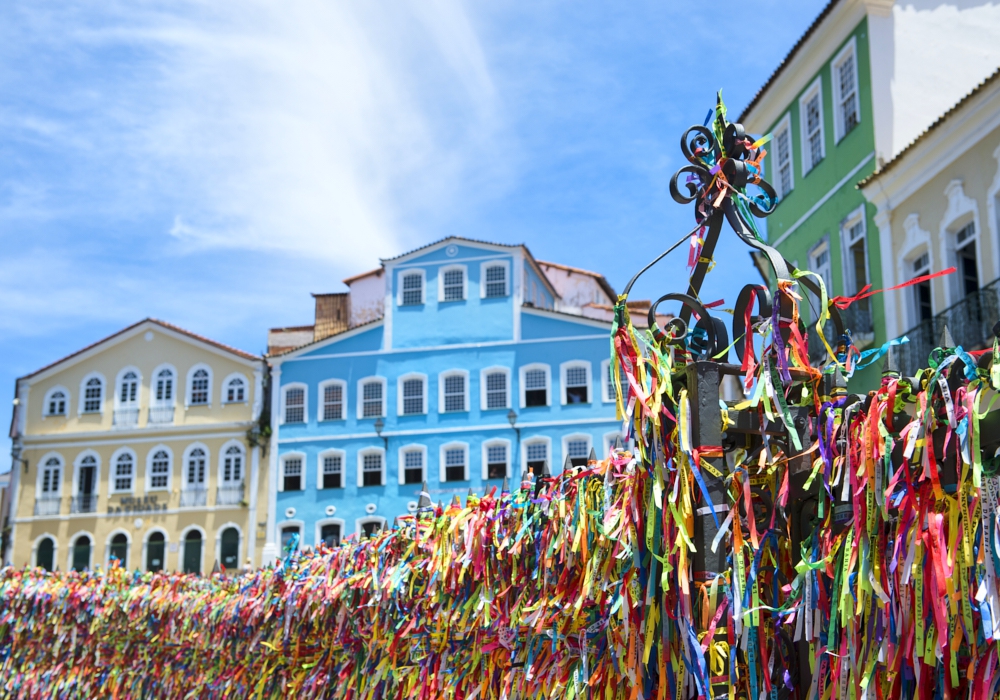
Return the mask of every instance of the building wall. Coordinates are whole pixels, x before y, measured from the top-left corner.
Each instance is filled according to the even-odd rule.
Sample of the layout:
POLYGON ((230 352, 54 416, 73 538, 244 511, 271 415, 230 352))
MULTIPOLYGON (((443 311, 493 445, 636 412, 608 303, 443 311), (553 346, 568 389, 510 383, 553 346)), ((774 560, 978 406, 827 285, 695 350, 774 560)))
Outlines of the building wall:
POLYGON ((382 317, 384 310, 385 292, 386 288, 385 277, 380 268, 374 273, 352 279, 348 284, 350 292, 350 326, 358 326, 376 320, 382 317))

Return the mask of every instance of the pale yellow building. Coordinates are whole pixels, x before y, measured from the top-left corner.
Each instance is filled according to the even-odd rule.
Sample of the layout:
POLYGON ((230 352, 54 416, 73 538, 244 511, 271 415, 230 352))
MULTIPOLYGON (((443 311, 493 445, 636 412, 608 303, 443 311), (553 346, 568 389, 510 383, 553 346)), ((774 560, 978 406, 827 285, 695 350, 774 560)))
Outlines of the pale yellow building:
POLYGON ((953 267, 956 272, 885 293, 887 337, 907 336, 910 341, 899 348, 905 372, 927 365, 927 354, 940 343, 946 325, 955 343, 970 351, 993 344, 993 326, 1000 317, 1000 207, 1000 69, 949 110, 890 161, 881 165, 876 172, 859 185, 867 199, 877 207, 875 220, 878 225, 884 287, 889 288, 953 267))
POLYGON ((264 365, 262 359, 158 320, 146 319, 18 380, 12 432, 16 457, 11 478, 13 503, 7 563, 20 567, 27 564, 60 569, 106 566, 114 556, 131 569, 210 572, 217 562, 229 570, 260 563, 266 513, 267 461, 259 459, 267 444, 257 425, 264 400, 264 365))

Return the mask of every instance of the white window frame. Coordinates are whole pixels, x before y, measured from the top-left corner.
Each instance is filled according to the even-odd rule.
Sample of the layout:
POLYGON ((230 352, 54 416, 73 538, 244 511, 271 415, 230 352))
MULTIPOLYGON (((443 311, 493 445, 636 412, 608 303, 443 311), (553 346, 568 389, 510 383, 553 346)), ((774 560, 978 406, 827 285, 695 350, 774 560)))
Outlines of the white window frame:
POLYGON ((356 412, 358 420, 374 420, 380 417, 385 418, 387 415, 387 378, 374 375, 359 379, 356 386, 357 390, 357 402, 356 412), (364 416, 364 401, 363 388, 365 383, 376 381, 382 384, 381 413, 377 416, 364 416))
POLYGON ((188 370, 186 378, 185 397, 185 409, 193 407, 211 408, 212 404, 211 398, 213 393, 213 374, 212 369, 207 363, 197 363, 188 370), (191 400, 192 394, 194 375, 198 370, 206 370, 208 376, 207 397, 207 402, 203 404, 193 404, 191 400))
POLYGON ((609 376, 611 371, 611 361, 608 359, 601 362, 601 399, 603 403, 615 403, 617 398, 613 390, 609 376))
POLYGON ((163 527, 152 527, 143 535, 143 543, 141 555, 141 570, 146 571, 151 571, 147 568, 148 564, 148 548, 152 535, 156 533, 163 535, 164 551, 162 564, 160 570, 165 572, 169 570, 166 564, 170 543, 169 534, 163 527))
POLYGON ((426 304, 426 271, 421 268, 405 268, 398 273, 398 288, 396 298, 397 306, 403 307, 406 306, 418 306, 426 304), (421 278, 421 301, 417 304, 403 304, 403 284, 404 278, 415 273, 419 274, 421 278))
POLYGON ((440 446, 439 451, 439 481, 441 484, 448 483, 457 483, 446 481, 446 471, 445 454, 447 450, 462 449, 464 452, 464 477, 462 481, 469 481, 471 468, 470 461, 470 452, 468 443, 457 441, 453 441, 440 446))
POLYGON ((74 533, 69 540, 67 567, 66 571, 71 571, 73 566, 74 552, 76 544, 80 537, 85 536, 90 540, 90 554, 87 569, 93 570, 94 555, 96 548, 96 539, 90 531, 83 531, 81 530, 74 533))
POLYGON ((852 226, 860 222, 862 226, 860 240, 864 240, 865 252, 865 260, 866 284, 871 283, 870 248, 869 241, 867 237, 867 219, 864 203, 843 219, 840 225, 840 236, 842 259, 843 290, 845 295, 854 295, 863 285, 858 285, 854 277, 854 270, 850 260, 850 249, 855 241, 848 239, 852 226))
POLYGON ((335 448, 328 448, 320 452, 317 457, 317 475, 316 490, 330 490, 323 487, 324 475, 324 462, 326 457, 337 456, 341 457, 341 490, 347 487, 347 476, 346 472, 347 466, 346 452, 344 450, 335 448))
POLYGON ((614 444, 616 438, 621 437, 623 447, 627 448, 628 442, 623 434, 618 430, 615 431, 604 433, 602 437, 602 442, 604 451, 603 454, 598 454, 598 459, 607 459, 614 444))
POLYGON ((59 541, 57 537, 49 532, 45 532, 37 537, 32 544, 32 550, 30 562, 34 566, 41 566, 38 562, 38 549, 42 541, 47 538, 53 540, 53 549, 52 566, 54 571, 58 566, 58 553, 59 541))
POLYGON ((822 89, 822 75, 819 75, 805 91, 799 99, 799 116, 800 146, 803 177, 807 174, 825 158, 825 136, 824 107, 822 89), (819 161, 814 164, 811 160, 811 151, 809 145, 809 136, 807 130, 806 105, 814 95, 819 95, 819 125, 821 149, 821 156, 819 161))
POLYGON ((197 531, 201 536, 201 560, 198 568, 201 576, 205 574, 205 556, 208 549, 208 542, 207 533, 203 527, 199 525, 194 524, 188 526, 183 529, 180 535, 179 542, 177 565, 177 571, 182 572, 184 567, 186 543, 188 539, 187 534, 192 531, 197 531))
POLYGON ((567 400, 567 373, 569 369, 581 367, 585 368, 587 377, 587 396, 588 400, 585 405, 589 405, 594 403, 592 368, 591 362, 586 360, 573 360, 560 363, 560 381, 561 405, 568 405, 567 400))
POLYGON ((95 371, 89 373, 82 378, 80 385, 80 393, 78 409, 78 414, 103 414, 103 409, 106 398, 107 381, 103 374, 95 371), (100 407, 95 411, 86 411, 85 408, 87 384, 91 379, 100 379, 101 385, 100 407))
POLYGON ((826 291, 829 297, 834 296, 832 270, 832 251, 829 236, 824 236, 808 251, 808 259, 809 269, 815 272, 822 278, 827 288, 826 291), (827 252, 827 274, 824 275, 821 271, 817 269, 819 266, 815 258, 823 252, 827 252))
POLYGON ((526 473, 528 464, 527 453, 528 445, 544 443, 546 446, 546 452, 550 470, 553 468, 552 462, 553 458, 552 447, 552 441, 551 437, 542 435, 535 435, 521 441, 521 474, 526 473))
POLYGON ((341 518, 332 518, 329 517, 320 519, 315 522, 315 527, 313 547, 317 547, 323 542, 321 535, 323 526, 328 525, 338 525, 340 528, 340 542, 344 541, 348 535, 346 531, 346 522, 341 518))
POLYGON ((222 559, 221 549, 222 543, 222 535, 224 531, 230 528, 234 528, 238 534, 237 561, 237 566, 242 568, 242 564, 245 560, 245 555, 244 551, 245 543, 243 530, 236 522, 230 521, 223 524, 216 529, 215 536, 215 561, 224 566, 222 559))
POLYGON ((853 58, 854 87, 857 116, 857 126, 861 124, 860 86, 858 80, 858 60, 856 48, 856 37, 852 35, 846 44, 830 63, 830 68, 834 114, 835 144, 840 142, 847 135, 840 107, 841 97, 840 91, 839 68, 849 56, 853 58))
MULTIPOLYGON (((248 467, 248 452, 246 446, 240 440, 232 439, 222 445, 219 452, 217 471, 217 487, 235 487, 247 483, 248 467), (225 481, 224 477, 225 461, 228 450, 234 446, 239 448, 242 456, 241 467, 241 475, 238 481, 225 481)), ((303 479, 304 481, 305 464, 303 466, 303 479)))
MULTIPOLYGON (((568 443, 572 440, 586 440, 588 447, 587 451, 588 455, 593 448, 593 437, 590 433, 574 433, 565 435, 561 437, 562 459, 560 465, 565 466, 568 455, 568 443)), ((552 468, 550 464, 550 469, 552 468)))
POLYGON ((175 407, 176 405, 178 390, 178 373, 176 369, 173 365, 164 363, 158 366, 154 369, 150 376, 149 405, 155 407, 175 407), (158 400, 156 396, 158 376, 164 370, 170 371, 172 377, 171 398, 168 400, 158 400))
POLYGON ((299 530, 300 537, 296 551, 301 552, 307 546, 305 542, 305 521, 298 519, 286 519, 277 523, 276 528, 276 542, 280 557, 284 557, 284 546, 282 542, 282 531, 287 528, 295 527, 299 530))
POLYGON ((233 372, 225 377, 221 385, 220 402, 221 405, 230 404, 245 404, 249 403, 250 393, 250 383, 248 379, 244 374, 237 372, 233 372), (236 379, 242 380, 244 390, 244 396, 243 400, 228 400, 228 391, 230 382, 236 379))
POLYGON ((134 494, 136 489, 136 483, 138 475, 138 459, 135 451, 127 447, 121 447, 113 453, 109 462, 109 495, 124 494, 134 494), (132 469, 130 481, 131 486, 127 489, 118 489, 116 485, 118 460, 125 455, 130 455, 132 463, 132 469))
POLYGON ((134 366, 126 366, 120 370, 117 374, 115 382, 114 399, 114 406, 116 409, 129 408, 138 408, 141 402, 143 379, 140 370, 134 366), (125 376, 129 371, 135 374, 136 389, 134 401, 121 402, 121 391, 125 376))
POLYGON ((504 446, 506 449, 506 467, 505 474, 507 478, 512 478, 512 462, 513 458, 511 440, 504 438, 493 438, 483 442, 481 449, 481 477, 484 482, 488 480, 488 448, 492 446, 504 446))
POLYGON ((287 423, 289 425, 308 425, 308 398, 309 394, 308 387, 304 382, 291 382, 281 387, 281 395, 280 408, 279 425, 286 425, 286 402, 288 392, 293 389, 301 389, 303 392, 303 419, 301 423, 287 423))
MULTIPOLYGON (((929 241, 917 246, 906 252, 902 262, 902 268, 905 275, 902 279, 912 279, 930 273, 934 268, 933 252, 929 241), (915 264, 919 258, 925 256, 929 259, 925 269, 917 270, 915 264)), ((906 327, 913 328, 920 324, 918 304, 915 297, 917 286, 914 286, 910 289, 905 290, 906 309, 908 322, 906 327)), ((935 313, 934 293, 931 287, 931 308, 932 318, 935 313)))
POLYGON ((511 368, 502 366, 492 366, 480 370, 480 409, 484 411, 507 410, 511 409, 512 387, 512 375, 511 368), (501 373, 505 375, 505 403, 503 407, 488 408, 488 396, 487 379, 489 375, 495 373, 501 373))
POLYGON ((470 379, 468 370, 460 369, 449 369, 438 374, 438 413, 442 414, 447 413, 455 414, 458 413, 467 413, 470 409, 470 379), (456 411, 445 411, 445 379, 453 376, 462 376, 464 379, 464 384, 463 409, 456 411))
POLYGON ((49 452, 42 457, 38 462, 38 467, 36 477, 36 499, 43 497, 53 498, 62 496, 62 483, 65 477, 66 461, 60 453, 56 452, 49 452), (55 486, 47 492, 43 492, 42 488, 43 476, 43 472, 48 469, 47 463, 53 459, 59 460, 59 478, 52 482, 55 486))
POLYGON ((775 128, 772 140, 773 148, 773 163, 769 180, 776 192, 780 200, 784 198, 795 189, 794 163, 794 151, 795 151, 790 112, 786 112, 775 128), (783 132, 787 133, 789 177, 789 187, 787 192, 781 187, 780 166, 777 143, 778 135, 783 132))
POLYGON ((551 406, 552 402, 552 393, 551 366, 544 363, 532 363, 519 367, 519 380, 520 408, 526 408, 526 390, 525 383, 526 373, 531 370, 541 369, 545 371, 546 387, 546 406, 551 406))
POLYGON ((343 421, 347 419, 348 403, 348 390, 346 381, 339 379, 328 379, 321 382, 318 386, 317 411, 317 423, 326 422, 343 421), (325 403, 325 391, 328 386, 333 386, 340 385, 342 394, 341 407, 341 417, 338 419, 327 419, 324 417, 326 404, 325 403))
POLYGON ((426 415, 428 411, 428 378, 426 374, 417 372, 411 372, 400 376, 397 378, 397 416, 407 416, 426 415), (417 413, 404 414, 404 398, 403 387, 406 380, 420 379, 422 383, 422 410, 417 413))
POLYGON ((361 488, 371 488, 364 486, 364 456, 371 454, 377 454, 381 455, 381 479, 380 486, 386 486, 386 472, 387 468, 385 448, 381 447, 368 447, 358 450, 357 455, 357 486, 361 488))
POLYGON ((509 260, 496 259, 484 262, 480 264, 480 298, 484 299, 488 298, 495 299, 509 297, 511 288, 511 277, 509 260), (486 276, 487 270, 492 267, 503 267, 505 276, 504 283, 505 285, 504 294, 500 296, 490 297, 487 296, 487 281, 486 276))
POLYGON ((438 288, 438 303, 450 303, 464 301, 468 300, 468 270, 466 265, 460 264, 451 264, 440 267, 437 272, 438 288), (462 297, 459 299, 445 299, 445 287, 444 278, 446 273, 452 271, 461 271, 463 277, 462 284, 462 297))
POLYGON ((181 467, 182 473, 182 488, 185 490, 197 491, 203 488, 207 490, 209 486, 211 466, 210 467, 211 452, 208 446, 201 442, 194 442, 186 447, 183 454, 181 467), (192 452, 196 449, 200 449, 204 451, 206 461, 205 468, 205 479, 203 485, 198 485, 194 484, 188 480, 188 463, 192 452))
POLYGON ((135 562, 131 561, 133 553, 132 552, 133 541, 130 533, 127 529, 121 528, 116 528, 107 535, 105 545, 105 551, 103 560, 105 569, 110 566, 111 547, 113 538, 117 535, 124 534, 126 538, 127 546, 127 550, 125 566, 126 570, 137 568, 131 565, 135 562))
POLYGON ((53 417, 69 417, 71 395, 68 389, 62 385, 57 385, 48 389, 44 396, 42 407, 42 418, 53 417), (50 401, 52 397, 56 392, 62 392, 64 395, 64 409, 63 413, 51 413, 49 409, 50 407, 50 401))
POLYGON ((428 467, 428 454, 427 445, 415 444, 409 444, 399 448, 397 456, 398 462, 398 485, 405 485, 405 454, 409 452, 420 452, 422 455, 422 477, 421 481, 427 481, 428 467))
POLYGON ((300 451, 291 451, 280 454, 279 459, 278 492, 285 492, 285 468, 287 459, 297 459, 301 460, 301 471, 300 475, 301 481, 301 489, 297 490, 301 492, 305 491, 307 487, 307 478, 306 478, 308 458, 304 452, 300 451))
POLYGON ((95 498, 100 495, 100 491, 102 463, 101 457, 99 453, 92 449, 85 449, 77 455, 74 461, 74 468, 73 477, 71 485, 71 494, 74 498, 79 495, 79 473, 83 466, 84 459, 88 457, 95 457, 95 465, 94 490, 92 494, 95 498))
MULTIPOLYGON (((387 521, 385 517, 374 515, 357 518, 355 521, 355 534, 359 541, 363 534, 362 527, 363 525, 371 523, 376 523, 380 524, 380 531, 385 531, 387 528, 387 521)), ((344 536, 342 536, 343 541, 344 536)))
POLYGON ((147 452, 144 488, 146 492, 171 491, 173 480, 174 462, 172 449, 165 444, 161 443, 155 446, 147 452), (152 486, 152 480, 153 476, 152 469, 154 455, 161 451, 165 451, 168 458, 167 485, 163 487, 156 487, 152 486))

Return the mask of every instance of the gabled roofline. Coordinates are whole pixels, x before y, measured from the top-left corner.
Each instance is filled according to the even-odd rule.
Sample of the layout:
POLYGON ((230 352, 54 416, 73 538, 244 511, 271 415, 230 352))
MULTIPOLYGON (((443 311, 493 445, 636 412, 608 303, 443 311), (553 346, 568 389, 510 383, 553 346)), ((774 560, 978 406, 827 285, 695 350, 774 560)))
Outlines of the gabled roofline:
POLYGON ((354 282, 369 276, 381 276, 384 272, 384 267, 380 267, 343 279, 342 281, 345 285, 349 285, 354 282))
POLYGON ((524 247, 523 244, 503 244, 456 236, 450 236, 445 238, 429 243, 397 256, 379 259, 381 263, 399 263, 417 255, 429 252, 433 249, 442 247, 452 242, 458 242, 469 243, 494 249, 500 251, 508 251, 520 247, 524 247))
POLYGON ((57 368, 67 368, 111 346, 124 341, 148 327, 156 327, 175 336, 207 346, 214 351, 233 355, 243 360, 253 362, 262 361, 262 357, 229 346, 158 319, 148 317, 82 348, 31 373, 18 378, 18 382, 38 380, 57 368))
POLYGON ((359 334, 364 331, 370 330, 384 323, 384 316, 357 326, 352 327, 338 333, 275 355, 268 355, 267 359, 272 360, 276 360, 278 364, 286 360, 295 358, 306 352, 314 350, 342 341, 359 334))

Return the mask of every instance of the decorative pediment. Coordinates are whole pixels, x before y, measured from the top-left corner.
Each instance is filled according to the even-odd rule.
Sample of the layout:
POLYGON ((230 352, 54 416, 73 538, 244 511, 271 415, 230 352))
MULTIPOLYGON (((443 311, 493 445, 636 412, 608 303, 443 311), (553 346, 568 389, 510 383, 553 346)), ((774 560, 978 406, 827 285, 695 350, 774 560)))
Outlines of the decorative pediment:
POLYGON ((944 224, 946 227, 952 222, 966 214, 975 212, 976 206, 975 200, 967 196, 964 192, 962 180, 956 179, 950 182, 945 189, 945 194, 948 201, 948 206, 944 218, 944 224))

